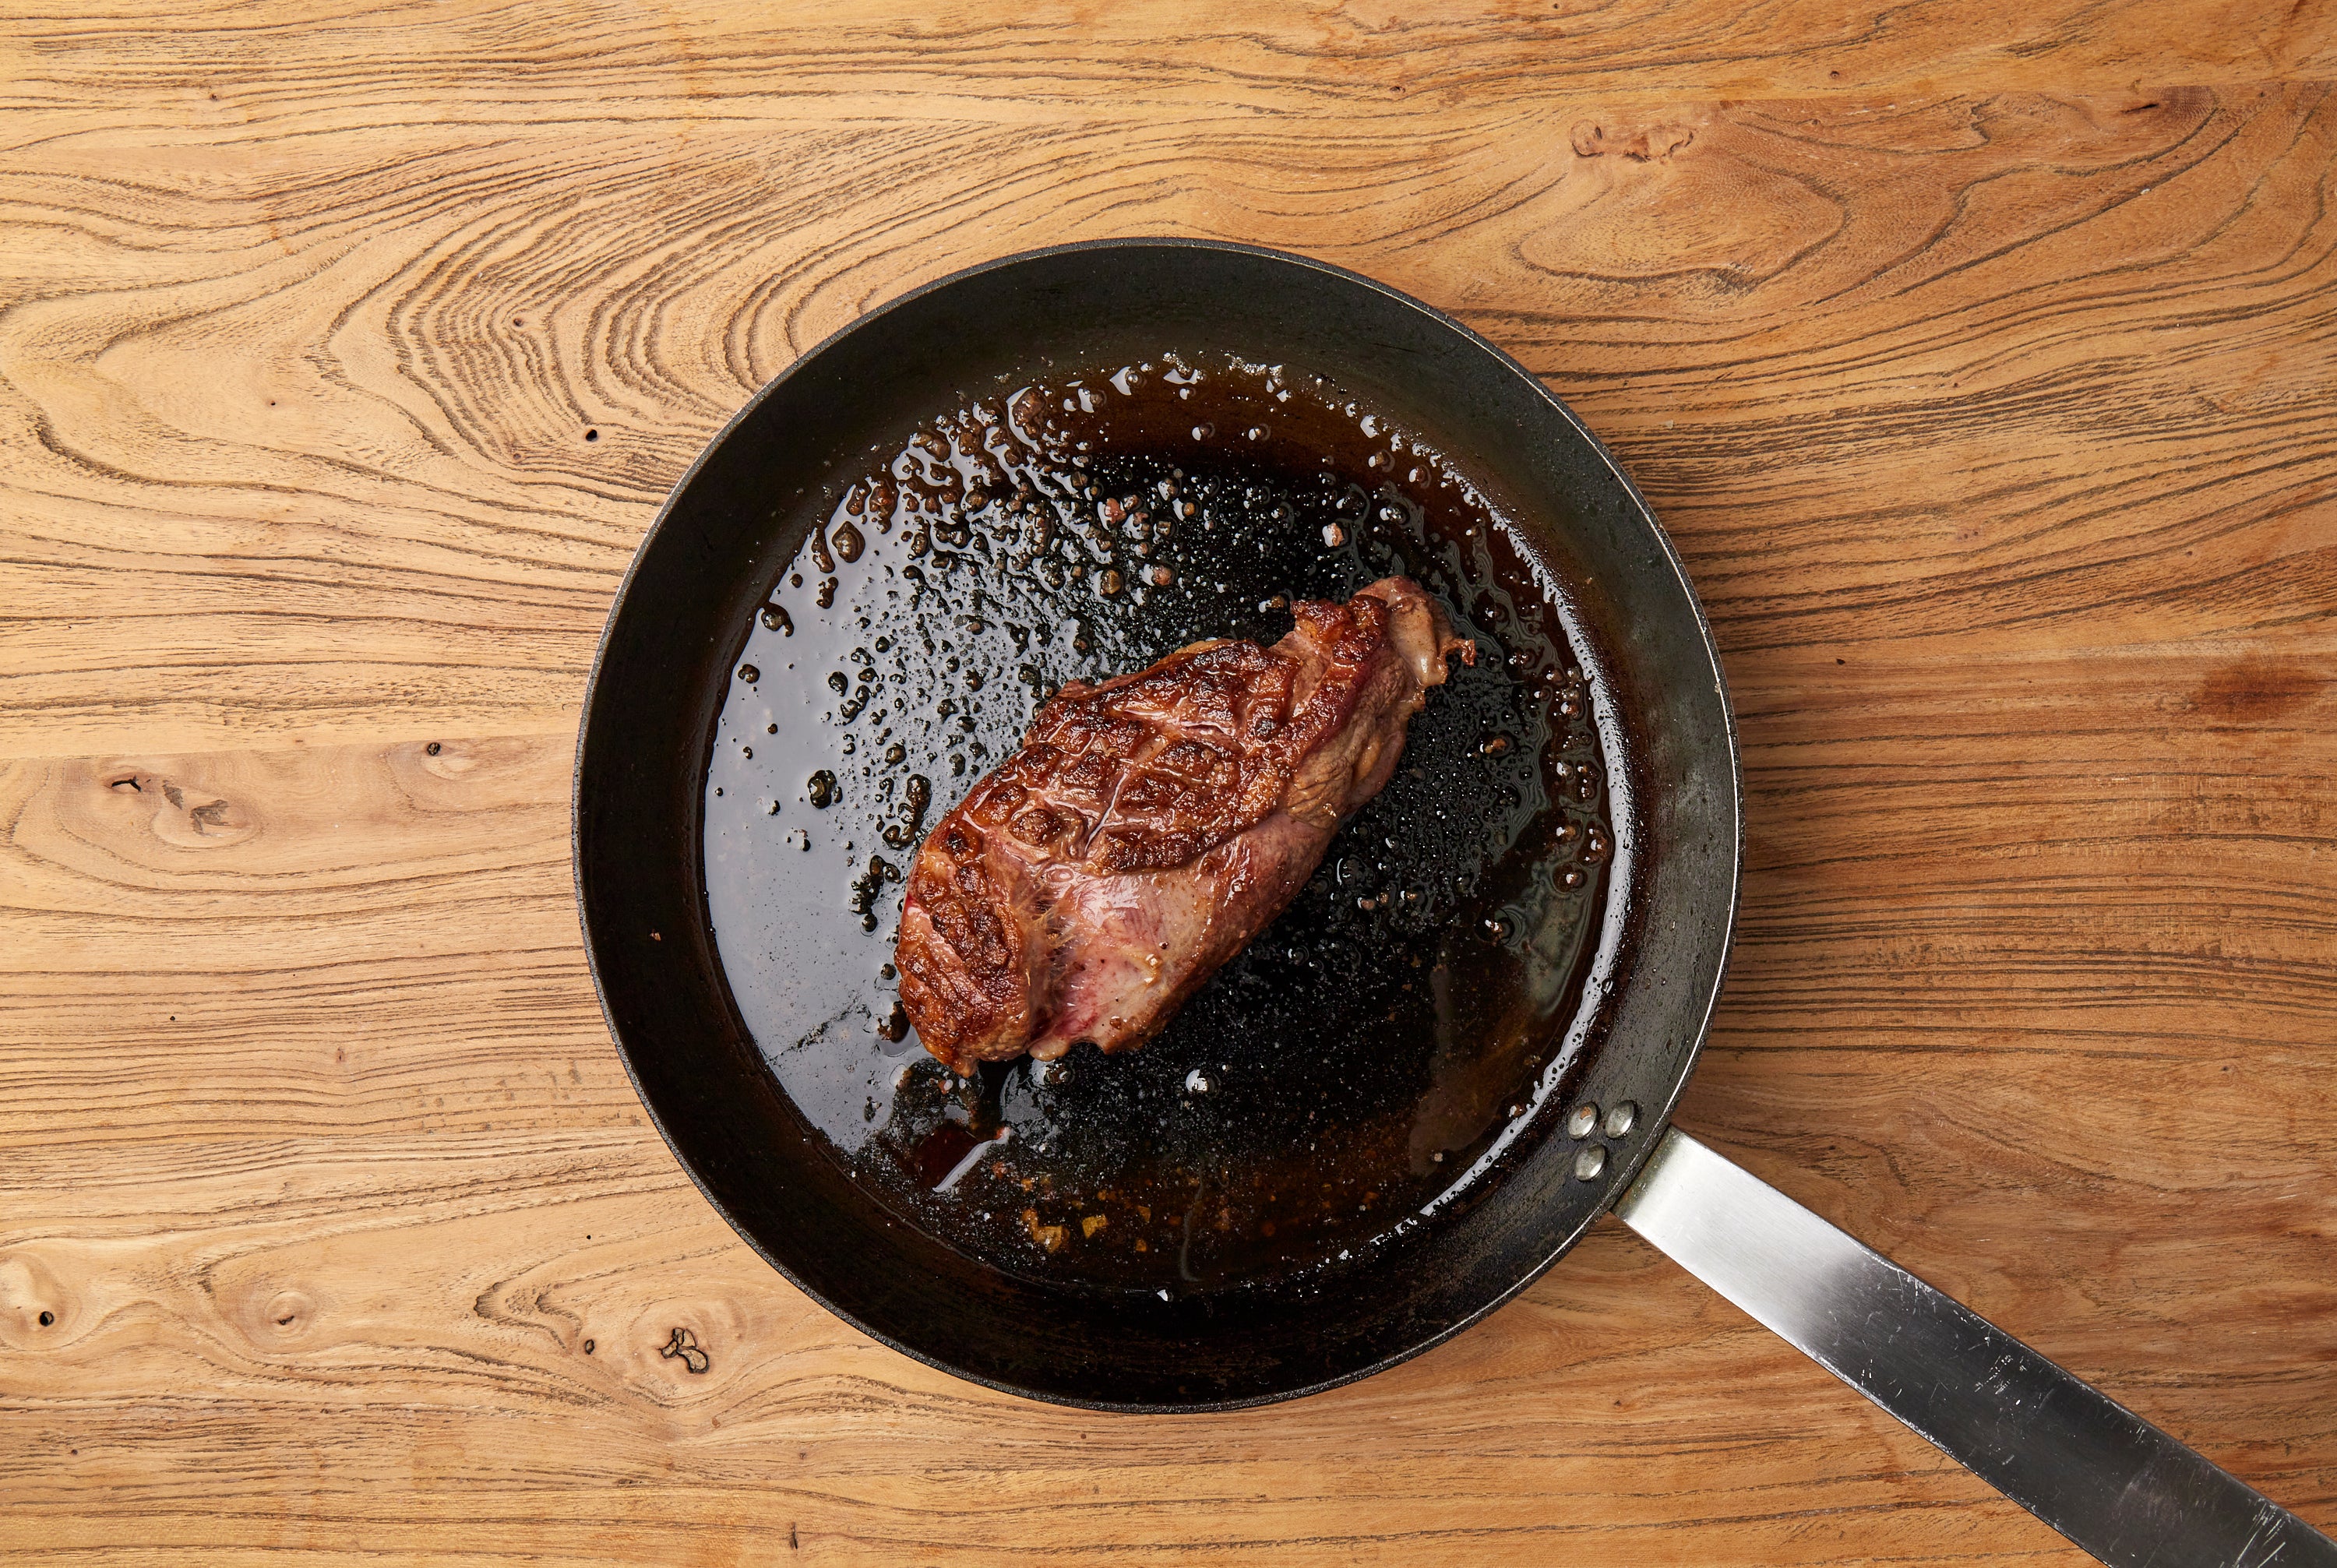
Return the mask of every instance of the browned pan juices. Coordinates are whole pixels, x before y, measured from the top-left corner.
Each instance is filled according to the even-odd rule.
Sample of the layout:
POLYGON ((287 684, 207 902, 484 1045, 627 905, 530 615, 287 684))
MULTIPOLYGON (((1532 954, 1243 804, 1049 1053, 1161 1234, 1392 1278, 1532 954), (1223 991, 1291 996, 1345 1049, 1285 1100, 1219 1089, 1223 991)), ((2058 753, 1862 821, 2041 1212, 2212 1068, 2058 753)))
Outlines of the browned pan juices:
POLYGON ((1498 1152, 1572 1076, 1591 971, 1618 859, 1597 671, 1587 669, 1560 583, 1449 461, 1308 375, 1213 358, 1165 356, 1125 365, 1053 369, 969 398, 870 459, 778 582, 745 640, 707 769, 704 841, 708 908, 738 1007, 790 1099, 858 1177, 904 1219, 1001 1268, 1105 1288, 1188 1291, 1355 1261, 1499 1176, 1498 1152), (1202 637, 1280 638, 1293 597, 1336 598, 1398 572, 1439 595, 1480 655, 1429 696, 1393 782, 1345 827, 1298 900, 1141 1050, 1109 1057, 1084 1044, 1053 1065, 1020 1061, 959 1081, 922 1052, 897 1007, 891 965, 903 873, 924 830, 1016 745, 1041 698, 1066 681, 1129 671, 1202 637))

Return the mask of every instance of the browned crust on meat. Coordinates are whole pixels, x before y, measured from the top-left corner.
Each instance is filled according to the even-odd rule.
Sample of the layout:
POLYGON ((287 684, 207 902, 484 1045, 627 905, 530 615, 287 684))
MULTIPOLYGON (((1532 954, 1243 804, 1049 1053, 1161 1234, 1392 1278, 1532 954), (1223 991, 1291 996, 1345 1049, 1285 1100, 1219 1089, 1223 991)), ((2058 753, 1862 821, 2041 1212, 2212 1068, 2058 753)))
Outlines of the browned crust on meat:
POLYGON ((1035 902, 1011 864, 994 866, 982 830, 953 815, 935 827, 914 864, 909 883, 922 897, 905 909, 897 956, 902 1003, 931 1046, 923 1020, 932 1020, 944 1048, 934 1054, 958 1072, 968 1071, 975 1058, 961 1048, 974 1042, 1029 1034, 1041 1021, 1032 1016, 1034 974, 1044 955, 1031 950, 1035 902))
MULTIPOLYGON (((1044 873, 1110 875, 1180 870, 1284 807, 1304 761, 1349 721, 1388 644, 1396 593, 1420 594, 1413 584, 1392 579, 1343 604, 1305 601, 1293 606, 1295 631, 1271 651, 1244 641, 1196 643, 1145 669, 1097 684, 1070 683, 1041 710, 1020 749, 935 826, 909 875, 898 954, 902 1000, 928 1050, 955 1071, 1020 1054, 1046 1025, 1050 956, 1039 877, 1044 873)), ((1472 656, 1474 647, 1452 636, 1437 611, 1438 670, 1447 651, 1472 656)), ((1332 797, 1321 803, 1329 825, 1361 801, 1332 797)), ((1418 681, 1404 674, 1413 688, 1403 719, 1420 705, 1418 681)))

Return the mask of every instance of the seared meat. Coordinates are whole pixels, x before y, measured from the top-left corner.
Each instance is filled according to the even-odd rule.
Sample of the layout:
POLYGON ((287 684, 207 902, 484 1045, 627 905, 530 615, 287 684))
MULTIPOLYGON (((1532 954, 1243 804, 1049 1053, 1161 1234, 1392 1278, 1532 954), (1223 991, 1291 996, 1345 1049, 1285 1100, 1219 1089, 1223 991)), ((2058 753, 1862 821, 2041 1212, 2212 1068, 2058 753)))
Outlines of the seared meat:
POLYGON ((1294 631, 1270 650, 1245 641, 1196 643, 1137 673, 1066 687, 1040 711, 1020 750, 934 827, 909 875, 896 958, 902 999, 928 1051, 956 1072, 1025 1053, 1048 1060, 1089 1039, 1107 1052, 1133 1048, 1158 1032, 1200 984, 1280 913, 1313 873, 1341 821, 1383 788, 1398 764, 1408 722, 1446 675, 1450 653, 1473 662, 1474 644, 1453 635, 1442 609, 1408 579, 1392 576, 1360 591, 1348 603, 1298 603, 1294 631))

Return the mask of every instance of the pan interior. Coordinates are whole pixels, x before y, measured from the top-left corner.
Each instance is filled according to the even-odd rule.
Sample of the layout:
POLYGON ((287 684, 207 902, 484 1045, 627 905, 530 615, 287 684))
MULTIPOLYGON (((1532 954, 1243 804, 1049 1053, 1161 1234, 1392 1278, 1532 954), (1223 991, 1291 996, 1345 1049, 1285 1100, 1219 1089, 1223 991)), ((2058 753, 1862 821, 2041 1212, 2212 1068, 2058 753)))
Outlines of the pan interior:
POLYGON ((1549 1121, 1541 1108, 1577 1074, 1589 1020, 1577 1018, 1609 895, 1621 898, 1606 757, 1594 714, 1598 671, 1550 569, 1447 454, 1305 369, 1166 348, 1142 358, 1020 367, 884 441, 803 501, 802 544, 735 633, 741 642, 710 748, 702 799, 707 905, 732 997, 787 1096, 841 1163, 898 1217, 986 1264, 1058 1287, 1162 1294, 1249 1287, 1281 1275, 1359 1269, 1513 1163, 1492 1156, 1549 1121), (904 873, 921 833, 1013 749, 1042 699, 1069 679, 1103 680, 1204 638, 1279 639, 1296 598, 1338 599, 1397 573, 1422 582, 1474 647, 1413 723, 1396 779, 1343 829, 1299 898, 1139 1051, 993 1064, 960 1080, 923 1053, 899 1004, 892 965, 904 873))

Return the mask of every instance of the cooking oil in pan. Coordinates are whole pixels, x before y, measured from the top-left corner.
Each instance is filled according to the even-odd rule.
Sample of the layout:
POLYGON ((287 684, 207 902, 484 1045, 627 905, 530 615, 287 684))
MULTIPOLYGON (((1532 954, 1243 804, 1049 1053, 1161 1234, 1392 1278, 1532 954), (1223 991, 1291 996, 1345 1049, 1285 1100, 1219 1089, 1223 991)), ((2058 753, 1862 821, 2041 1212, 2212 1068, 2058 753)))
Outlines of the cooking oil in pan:
POLYGON ((1599 679, 1547 566, 1447 458, 1314 377, 1222 358, 1164 354, 1149 361, 1048 371, 966 400, 869 455, 745 629, 704 785, 708 908, 734 998, 782 1087, 860 1181, 904 1219, 1002 1269, 1099 1288, 1199 1291, 1358 1260, 1398 1239, 1427 1206, 1466 1198, 1483 1155, 1566 1077, 1584 1015, 1585 976, 1617 858, 1609 758, 1593 710, 1599 679), (1110 1056, 1084 1044, 1058 1063, 993 1064, 960 1080, 922 1051, 899 1004, 892 960, 905 871, 926 828, 1014 749, 1041 700, 1065 681, 1130 671, 1202 637, 1280 638, 1294 598, 1337 598, 1399 572, 1438 595, 1478 656, 1430 694, 1393 782, 1345 827, 1299 898, 1142 1048, 1110 1056))

